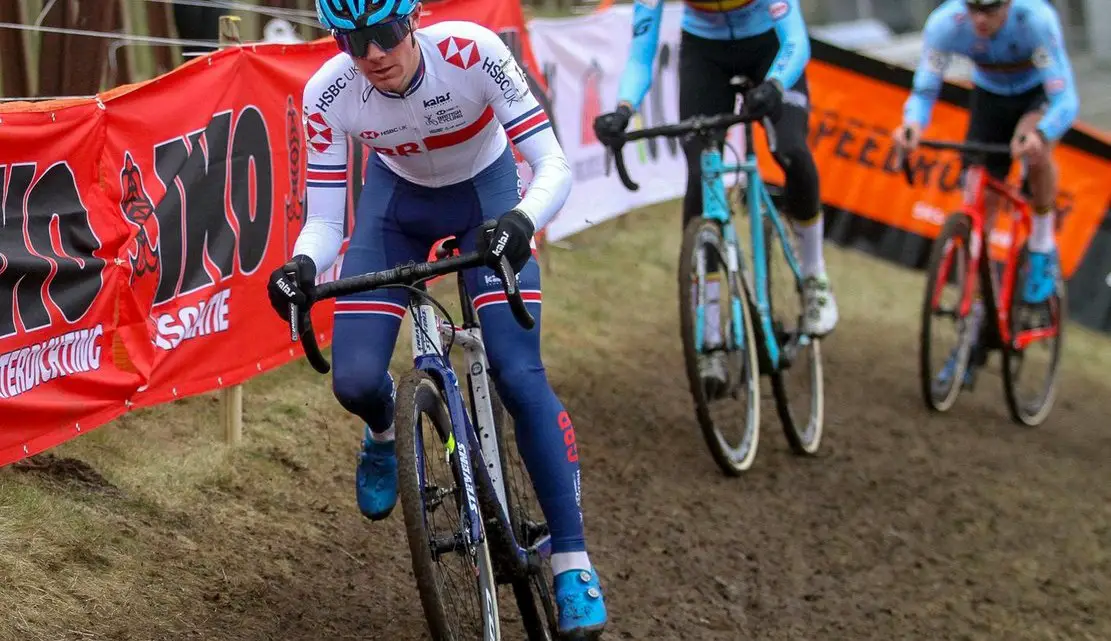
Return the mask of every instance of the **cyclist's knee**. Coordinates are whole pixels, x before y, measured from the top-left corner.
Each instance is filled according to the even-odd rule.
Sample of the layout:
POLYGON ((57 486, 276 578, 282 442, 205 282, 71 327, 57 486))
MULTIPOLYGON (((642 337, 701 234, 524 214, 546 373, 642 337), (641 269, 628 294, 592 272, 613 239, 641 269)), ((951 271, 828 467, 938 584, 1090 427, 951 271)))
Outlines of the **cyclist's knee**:
POLYGON ((1047 174, 1053 172, 1056 167, 1053 158, 1053 147, 1050 145, 1045 145, 1040 152, 1028 158, 1027 162, 1029 173, 1033 175, 1047 174))
POLYGON ((362 362, 354 362, 341 366, 337 362, 333 376, 333 394, 344 409, 367 420, 368 414, 372 415, 390 401, 393 386, 385 364, 362 362))
MULTIPOLYGON (((512 411, 525 406, 530 398, 539 396, 541 391, 548 387, 545 369, 540 356, 540 341, 535 329, 527 331, 515 323, 507 304, 494 305, 482 319, 490 374, 506 406, 512 411)), ((531 309, 535 317, 539 310, 531 309)))
POLYGON ((499 363, 499 367, 491 366, 491 373, 500 397, 508 409, 515 414, 524 408, 534 399, 540 400, 542 393, 550 389, 544 366, 538 359, 516 359, 503 363, 499 363))
POLYGON ((786 211, 794 220, 805 221, 813 218, 818 214, 820 205, 820 195, 819 178, 815 161, 809 149, 804 145, 780 150, 780 155, 787 167, 783 167, 786 180, 786 211))
POLYGON ((789 181, 792 175, 809 180, 817 181, 817 167, 811 151, 805 144, 791 144, 786 146, 780 146, 777 151, 777 159, 789 181))

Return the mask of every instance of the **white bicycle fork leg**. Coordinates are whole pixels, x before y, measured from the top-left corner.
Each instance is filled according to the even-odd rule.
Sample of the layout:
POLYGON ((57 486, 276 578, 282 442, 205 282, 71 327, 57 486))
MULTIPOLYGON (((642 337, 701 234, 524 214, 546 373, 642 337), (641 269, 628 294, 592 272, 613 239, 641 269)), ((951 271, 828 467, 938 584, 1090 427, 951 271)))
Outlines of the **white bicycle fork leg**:
POLYGON ((470 377, 470 385, 474 398, 475 420, 475 431, 479 439, 483 459, 498 500, 507 519, 508 514, 504 475, 498 443, 496 436, 493 410, 490 395, 491 383, 488 373, 488 364, 482 339, 477 330, 471 329, 456 334, 464 349, 466 369, 470 377))

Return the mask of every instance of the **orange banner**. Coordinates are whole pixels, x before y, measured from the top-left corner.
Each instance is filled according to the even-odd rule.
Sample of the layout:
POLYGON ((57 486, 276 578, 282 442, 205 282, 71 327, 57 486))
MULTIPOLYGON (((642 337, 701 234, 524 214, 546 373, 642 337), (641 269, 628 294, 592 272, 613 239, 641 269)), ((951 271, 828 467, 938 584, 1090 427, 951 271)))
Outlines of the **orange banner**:
MULTIPOLYGON (((338 50, 330 39, 301 45, 250 45, 203 56, 155 80, 106 92, 96 99, 10 104, 0 107, 0 370, 0 466, 45 450, 130 410, 244 382, 301 354, 281 320, 270 309, 265 289, 270 272, 287 260, 304 216, 302 93, 308 78, 338 50)), ((522 55, 522 66, 538 79, 518 4, 489 0, 453 0, 433 5, 423 24, 461 18, 478 21, 498 32, 522 55)), ((364 146, 352 143, 347 210, 350 230, 365 160, 364 146)), ((331 342, 331 302, 316 306, 313 319, 321 345, 331 342)))
MULTIPOLYGON (((890 132, 901 122, 903 105, 909 92, 905 87, 873 77, 867 70, 859 70, 813 58, 806 71, 812 103, 810 142, 820 174, 823 203, 928 238, 936 237, 946 214, 961 208, 960 157, 955 153, 922 149, 914 155, 915 187, 907 184, 892 149, 890 132)), ((1065 276, 1073 274, 1106 211, 1111 197, 1111 159, 1062 142, 1054 152, 1060 171, 1058 237, 1065 276)), ((963 141, 968 120, 967 110, 939 100, 925 138, 963 141)), ((756 145, 764 179, 781 186, 784 176, 768 152, 762 136, 757 136, 756 145)), ((992 237, 993 255, 1000 259, 1011 241, 1009 223, 1002 218, 992 237)), ((1019 169, 1016 161, 1010 177, 1017 182, 1019 169)))

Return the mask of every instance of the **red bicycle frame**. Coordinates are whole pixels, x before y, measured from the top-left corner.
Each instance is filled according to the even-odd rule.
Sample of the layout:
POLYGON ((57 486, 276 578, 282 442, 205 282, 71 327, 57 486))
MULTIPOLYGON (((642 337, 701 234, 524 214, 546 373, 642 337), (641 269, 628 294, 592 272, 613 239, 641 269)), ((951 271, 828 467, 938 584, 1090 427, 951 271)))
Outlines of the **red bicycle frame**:
MULTIPOLYGON (((969 255, 970 259, 960 303, 960 316, 965 318, 971 311, 981 260, 990 260, 990 256, 985 257, 985 245, 990 242, 986 228, 986 195, 990 192, 1000 197, 1000 208, 1008 209, 1012 221, 1011 240, 1003 263, 1002 282, 997 284, 994 272, 989 269, 990 288, 996 312, 996 321, 1001 341, 1021 351, 1032 342, 1055 336, 1058 332, 1056 320, 1048 327, 1021 331, 1012 336, 1011 327, 1011 305, 1017 273, 1018 259, 1023 240, 1029 236, 1032 224, 1031 205, 1017 188, 993 177, 980 164, 972 164, 967 170, 963 195, 962 210, 971 222, 969 255)), ((941 287, 947 282, 953 254, 948 252, 938 275, 939 288, 934 293, 932 304, 936 308, 941 292, 941 287)), ((1056 310, 1051 308, 1051 313, 1056 317, 1056 310)))

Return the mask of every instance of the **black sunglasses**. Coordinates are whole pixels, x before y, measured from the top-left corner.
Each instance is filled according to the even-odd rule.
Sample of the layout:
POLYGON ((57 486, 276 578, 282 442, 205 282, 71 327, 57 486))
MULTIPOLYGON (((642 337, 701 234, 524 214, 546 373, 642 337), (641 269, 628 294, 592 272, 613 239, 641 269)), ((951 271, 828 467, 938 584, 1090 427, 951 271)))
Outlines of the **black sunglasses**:
POLYGON ((1001 9, 1007 3, 1004 1, 985 5, 986 4, 975 4, 966 2, 966 7, 970 13, 974 13, 989 14, 994 13, 1001 9))
POLYGON ((340 49, 344 52, 356 58, 362 58, 366 56, 371 43, 375 44, 384 52, 388 52, 398 46, 411 32, 411 24, 408 16, 350 31, 333 30, 332 34, 340 49))

